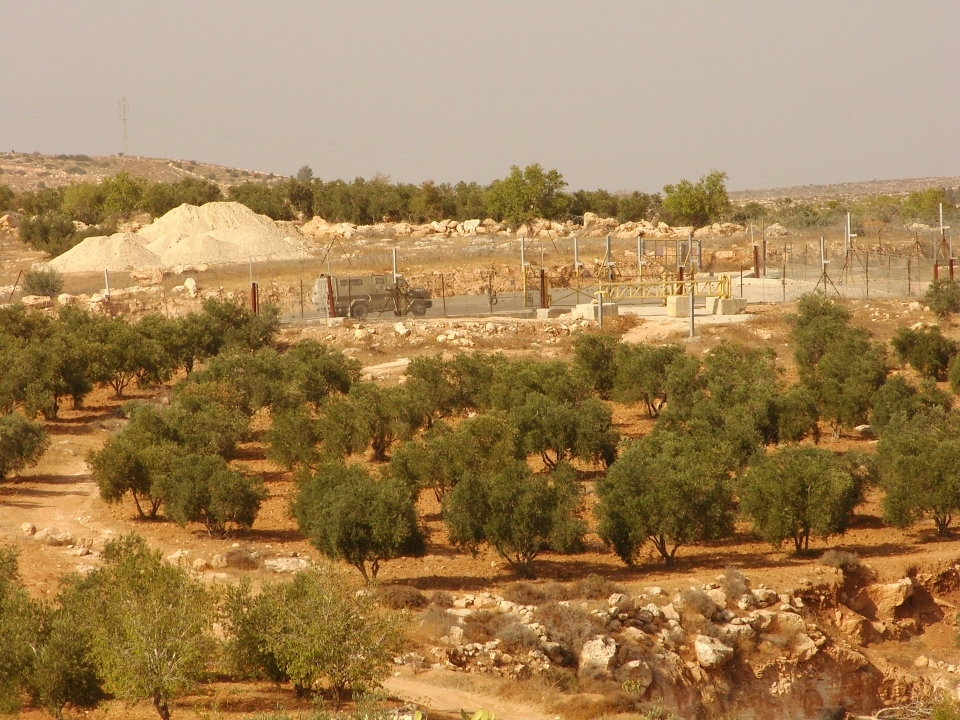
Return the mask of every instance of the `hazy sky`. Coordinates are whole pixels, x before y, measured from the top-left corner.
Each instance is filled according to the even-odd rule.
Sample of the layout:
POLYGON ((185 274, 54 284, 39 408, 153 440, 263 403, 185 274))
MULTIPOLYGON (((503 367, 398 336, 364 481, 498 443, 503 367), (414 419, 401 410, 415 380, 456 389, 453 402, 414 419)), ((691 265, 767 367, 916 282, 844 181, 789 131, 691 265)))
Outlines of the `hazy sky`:
POLYGON ((520 0, 378 2, 157 0, 0 0, 2 90, 0 94, 0 150, 108 154, 122 150, 120 96, 127 96, 129 154, 204 161, 289 175, 306 163, 323 179, 384 174, 397 181, 488 181, 506 174, 510 165, 536 162, 561 171, 572 187, 657 191, 666 183, 725 169, 731 189, 960 174, 960 109, 958 44, 960 2, 722 1, 525 2, 520 0))

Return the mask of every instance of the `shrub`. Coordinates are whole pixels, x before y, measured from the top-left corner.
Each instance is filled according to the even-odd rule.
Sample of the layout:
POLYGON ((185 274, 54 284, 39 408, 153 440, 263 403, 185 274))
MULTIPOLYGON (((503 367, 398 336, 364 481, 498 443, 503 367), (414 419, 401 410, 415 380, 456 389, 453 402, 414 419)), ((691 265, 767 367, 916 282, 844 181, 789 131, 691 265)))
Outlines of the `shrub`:
POLYGON ((957 343, 944 337, 938 326, 927 329, 914 330, 907 328, 900 328, 892 339, 891 344, 901 362, 907 362, 921 375, 937 380, 946 380, 947 369, 953 357, 957 355, 958 349, 957 343))
POLYGON ((861 563, 859 556, 855 553, 841 550, 831 549, 824 553, 817 562, 822 565, 835 568, 840 570, 847 574, 854 572, 860 569, 861 563))
POLYGON ((429 602, 425 595, 416 588, 408 585, 399 585, 392 584, 376 587, 375 596, 380 603, 395 610, 421 608, 427 606, 429 602))
POLYGON ((46 252, 55 257, 62 254, 74 246, 78 241, 76 237, 76 230, 70 217, 57 210, 32 217, 25 217, 21 219, 18 229, 19 236, 26 243, 36 250, 46 252))
POLYGON ((535 621, 543 624, 550 639, 560 644, 565 656, 563 666, 574 665, 584 643, 605 630, 602 621, 578 606, 548 602, 538 607, 533 615, 535 621))
POLYGON ((49 444, 47 433, 39 423, 32 422, 16 411, 8 414, 0 416, 0 483, 11 472, 20 470, 39 461, 49 444))
POLYGON ((520 581, 508 584, 502 589, 500 594, 506 599, 520 605, 532 605, 536 606, 551 601, 557 601, 570 599, 570 593, 564 585, 556 582, 549 582, 541 584, 520 581))
POLYGON ((452 608, 454 598, 450 593, 441 590, 434 592, 431 598, 431 603, 438 608, 452 608))
POLYGON ((56 269, 50 268, 46 269, 32 268, 24 275, 24 293, 28 295, 37 295, 50 297, 54 297, 61 293, 64 285, 64 281, 62 276, 56 269))
POLYGON ((574 583, 571 589, 571 596, 577 598, 583 598, 591 600, 606 600, 611 594, 624 592, 624 588, 611 582, 604 577, 596 573, 590 573, 585 577, 578 580, 574 583))
POLYGON ((932 281, 925 292, 924 300, 934 314, 940 319, 945 319, 955 313, 960 312, 960 285, 952 279, 946 278, 932 281))
POLYGON ((723 585, 724 591, 728 599, 736 599, 741 597, 749 591, 749 581, 747 577, 737 569, 732 567, 727 567, 724 574, 723 585))

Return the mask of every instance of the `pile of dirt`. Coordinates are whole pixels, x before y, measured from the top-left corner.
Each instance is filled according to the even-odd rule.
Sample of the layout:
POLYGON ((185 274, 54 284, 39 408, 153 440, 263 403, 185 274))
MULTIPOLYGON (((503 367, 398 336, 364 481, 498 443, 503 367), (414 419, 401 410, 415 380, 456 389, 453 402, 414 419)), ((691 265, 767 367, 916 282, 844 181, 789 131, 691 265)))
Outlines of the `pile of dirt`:
POLYGON ((139 270, 203 264, 210 265, 240 263, 251 261, 299 259, 308 256, 295 237, 268 217, 256 214, 243 204, 232 202, 214 202, 199 207, 183 204, 135 233, 119 233, 109 237, 89 238, 51 262, 52 267, 63 273, 98 271, 106 269, 110 271, 139 270))
POLYGON ((105 269, 109 271, 122 271, 128 269, 150 269, 160 267, 160 259, 143 245, 143 240, 136 233, 115 233, 111 236, 97 236, 87 238, 70 250, 51 261, 49 266, 63 273, 73 273, 101 271, 105 269))

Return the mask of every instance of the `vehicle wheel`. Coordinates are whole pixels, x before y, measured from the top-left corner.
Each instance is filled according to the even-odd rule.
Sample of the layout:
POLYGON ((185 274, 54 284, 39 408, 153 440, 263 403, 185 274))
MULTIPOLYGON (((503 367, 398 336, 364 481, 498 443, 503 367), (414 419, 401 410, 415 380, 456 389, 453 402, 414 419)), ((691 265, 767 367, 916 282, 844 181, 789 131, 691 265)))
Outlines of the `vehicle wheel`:
POLYGON ((424 316, 426 312, 426 306, 421 302, 413 302, 411 305, 411 311, 413 315, 418 316, 424 316))
POLYGON ((351 317, 358 320, 363 320, 367 317, 368 313, 368 306, 364 303, 357 303, 352 307, 351 312, 351 317))

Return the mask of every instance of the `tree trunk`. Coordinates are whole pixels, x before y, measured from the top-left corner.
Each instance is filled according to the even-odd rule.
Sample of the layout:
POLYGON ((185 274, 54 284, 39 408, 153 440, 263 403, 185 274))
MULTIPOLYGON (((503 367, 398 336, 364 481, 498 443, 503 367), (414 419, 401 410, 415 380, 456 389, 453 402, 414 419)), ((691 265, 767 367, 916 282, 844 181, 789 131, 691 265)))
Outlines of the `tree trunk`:
POLYGON ((131 491, 135 504, 137 510, 140 518, 142 519, 146 517, 145 513, 143 511, 138 499, 136 491, 131 491))
POLYGON ((170 720, 170 712, 168 704, 165 698, 161 697, 159 694, 155 694, 153 698, 153 703, 155 708, 162 719, 163 720, 170 720))
POLYGON ((358 562, 353 565, 359 570, 362 575, 364 579, 365 584, 369 584, 370 580, 366 568, 364 560, 358 562))

